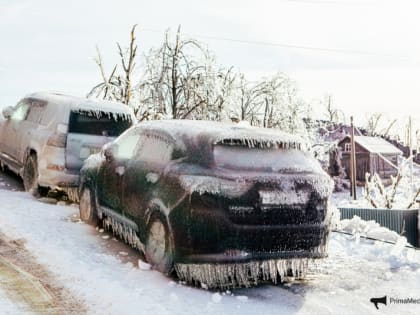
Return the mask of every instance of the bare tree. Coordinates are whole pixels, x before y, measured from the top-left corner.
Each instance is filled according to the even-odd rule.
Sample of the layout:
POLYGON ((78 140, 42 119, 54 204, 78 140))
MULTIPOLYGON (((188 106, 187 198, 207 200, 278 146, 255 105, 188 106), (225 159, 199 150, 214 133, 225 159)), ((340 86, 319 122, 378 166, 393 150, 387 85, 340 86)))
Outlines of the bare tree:
MULTIPOLYGON (((310 109, 310 105, 305 103, 298 97, 296 84, 286 76, 282 74, 278 74, 267 80, 265 85, 269 87, 270 94, 275 96, 271 99, 274 101, 271 105, 269 116, 269 123, 267 126, 280 129, 287 132, 296 133, 306 137, 307 135, 307 129, 303 118, 307 117, 307 114, 310 109)), ((268 95, 265 92, 264 95, 268 95)))
POLYGON ((246 79, 244 74, 236 73, 232 67, 226 69, 218 65, 214 56, 204 45, 193 39, 183 38, 180 26, 173 37, 169 30, 165 34, 163 43, 159 48, 150 50, 144 57, 143 67, 140 75, 141 80, 135 81, 132 76, 135 71, 137 50, 135 32, 136 26, 132 27, 130 35, 130 42, 128 48, 124 50, 117 44, 120 60, 119 64, 114 66, 111 74, 107 77, 99 49, 96 62, 100 70, 101 82, 90 91, 89 95, 122 102, 131 106, 139 120, 160 119, 191 119, 224 120, 229 118, 248 121, 253 125, 276 128, 295 133, 305 133, 305 127, 302 119, 305 114, 306 105, 298 98, 296 86, 286 75, 280 73, 253 83, 246 79))
POLYGON ((117 43, 118 51, 120 58, 122 72, 118 74, 118 65, 115 65, 109 76, 106 76, 102 57, 99 49, 97 46, 97 56, 95 61, 100 70, 102 82, 93 87, 87 96, 90 97, 94 96, 109 100, 118 101, 128 105, 131 103, 133 91, 132 82, 132 76, 135 65, 135 59, 137 52, 137 48, 135 34, 136 25, 134 25, 131 30, 130 35, 130 43, 128 48, 124 50, 119 43, 117 43))
POLYGON ((287 77, 281 74, 277 74, 264 82, 262 92, 262 97, 264 101, 264 113, 262 125, 265 127, 271 128, 275 124, 276 108, 280 105, 281 99, 281 94, 280 90, 289 83, 287 77))
POLYGON ((232 81, 229 70, 225 73, 214 68, 215 60, 209 51, 200 43, 193 39, 184 39, 181 35, 181 30, 179 26, 174 39, 171 39, 169 30, 166 32, 163 45, 159 49, 151 50, 146 57, 146 67, 142 82, 138 86, 141 96, 142 108, 150 108, 151 103, 157 107, 155 111, 158 116, 177 119, 191 118, 196 119, 205 119, 209 110, 215 110, 223 105, 227 91, 232 81), (218 90, 222 92, 215 96, 215 89, 218 84, 225 85, 218 90))
POLYGON ((373 136, 378 134, 378 129, 379 123, 381 120, 383 116, 383 114, 381 113, 373 113, 368 117, 367 122, 366 129, 368 133, 368 135, 373 136))
POLYGON ((307 128, 304 119, 307 115, 310 105, 305 103, 298 98, 296 86, 285 74, 279 73, 268 78, 264 78, 260 81, 252 82, 248 81, 243 74, 239 74, 235 86, 233 96, 229 108, 229 114, 232 120, 246 120, 252 125, 256 125, 271 128, 277 128, 289 132, 298 133, 307 137, 307 128))
POLYGON ((125 104, 129 105, 132 95, 132 80, 131 76, 135 67, 135 59, 137 52, 137 46, 135 43, 136 39, 135 34, 135 30, 137 25, 134 25, 130 33, 130 41, 129 48, 124 52, 119 43, 117 43, 118 48, 121 61, 122 68, 124 73, 124 78, 122 90, 122 100, 125 104))
POLYGON ((237 74, 233 72, 233 67, 226 69, 221 69, 223 68, 213 70, 210 68, 207 69, 207 77, 201 84, 197 86, 194 94, 198 99, 195 101, 201 100, 205 101, 206 106, 201 106, 195 110, 194 116, 199 119, 213 120, 216 121, 227 120, 229 119, 226 108, 232 100, 237 74))
POLYGON ((339 122, 342 118, 344 121, 344 114, 334 106, 332 101, 332 97, 331 95, 327 95, 324 102, 325 112, 327 120, 330 124, 335 124, 339 122))
POLYGON ((389 136, 390 133, 392 129, 395 125, 397 121, 397 119, 391 119, 393 120, 386 119, 386 117, 381 113, 374 113, 369 116, 368 115, 367 122, 366 127, 365 127, 369 136, 376 136, 380 135, 385 137, 389 136))
POLYGON ((234 94, 229 109, 229 115, 232 120, 245 121, 249 121, 252 125, 259 124, 259 115, 261 114, 261 110, 263 106, 263 101, 261 97, 263 90, 263 83, 259 82, 251 82, 246 79, 244 74, 240 73, 236 82, 234 89, 234 94))

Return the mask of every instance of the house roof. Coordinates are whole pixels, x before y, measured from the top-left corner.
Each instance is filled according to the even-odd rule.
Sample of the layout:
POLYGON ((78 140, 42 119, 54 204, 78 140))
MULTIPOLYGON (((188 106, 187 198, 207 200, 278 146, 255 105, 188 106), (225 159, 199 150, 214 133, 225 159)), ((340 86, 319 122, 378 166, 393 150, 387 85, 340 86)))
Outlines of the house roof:
MULTIPOLYGON (((363 147, 370 152, 374 153, 389 154, 402 154, 402 151, 395 146, 384 139, 379 137, 361 136, 355 136, 354 138, 356 143, 363 147)), ((345 137, 349 139, 349 136, 345 137)))

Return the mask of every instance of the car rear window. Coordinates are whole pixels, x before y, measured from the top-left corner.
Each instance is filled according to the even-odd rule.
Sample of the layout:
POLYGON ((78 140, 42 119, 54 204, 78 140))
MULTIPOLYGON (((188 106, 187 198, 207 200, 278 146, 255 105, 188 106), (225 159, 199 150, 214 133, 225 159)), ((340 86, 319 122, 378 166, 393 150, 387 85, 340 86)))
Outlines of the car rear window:
POLYGON ((118 136, 132 125, 132 121, 121 115, 110 115, 107 113, 102 113, 99 115, 93 115, 89 112, 85 112, 81 111, 76 112, 72 111, 70 114, 69 125, 69 133, 74 133, 107 136, 114 137, 118 136))
POLYGON ((317 161, 307 153, 296 149, 273 149, 251 148, 243 146, 227 145, 216 145, 214 148, 213 153, 215 165, 219 167, 229 169, 250 170, 272 172, 285 172, 289 171, 294 172, 312 172, 317 170, 321 172, 321 167, 317 161))

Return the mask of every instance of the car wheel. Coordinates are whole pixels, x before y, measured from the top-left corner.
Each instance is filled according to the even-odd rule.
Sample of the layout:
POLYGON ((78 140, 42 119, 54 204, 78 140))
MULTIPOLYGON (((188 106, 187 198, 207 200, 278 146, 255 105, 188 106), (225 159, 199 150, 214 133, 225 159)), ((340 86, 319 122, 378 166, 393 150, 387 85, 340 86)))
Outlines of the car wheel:
POLYGON ((94 193, 92 191, 89 187, 84 187, 81 192, 79 204, 80 218, 82 221, 95 226, 98 224, 98 218, 95 205, 94 193))
POLYGON ((148 226, 148 230, 147 237, 145 245, 145 253, 146 259, 153 269, 157 270, 165 274, 170 274, 173 270, 173 247, 172 242, 169 231, 168 225, 162 219, 155 215, 151 220, 148 226))
POLYGON ((30 154, 26 160, 24 167, 23 174, 23 182, 25 190, 26 191, 31 193, 32 195, 37 196, 38 194, 38 173, 37 156, 34 154, 30 154))

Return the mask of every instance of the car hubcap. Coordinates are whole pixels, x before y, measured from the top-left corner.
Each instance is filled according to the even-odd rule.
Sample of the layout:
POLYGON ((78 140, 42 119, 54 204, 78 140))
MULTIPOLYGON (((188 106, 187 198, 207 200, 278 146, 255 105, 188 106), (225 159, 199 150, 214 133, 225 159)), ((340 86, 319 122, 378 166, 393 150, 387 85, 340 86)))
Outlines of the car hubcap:
POLYGON ((166 240, 165 235, 166 237, 165 229, 164 225, 159 221, 154 221, 150 228, 148 240, 148 249, 149 258, 152 263, 157 263, 161 262, 164 258, 166 250, 166 240))

